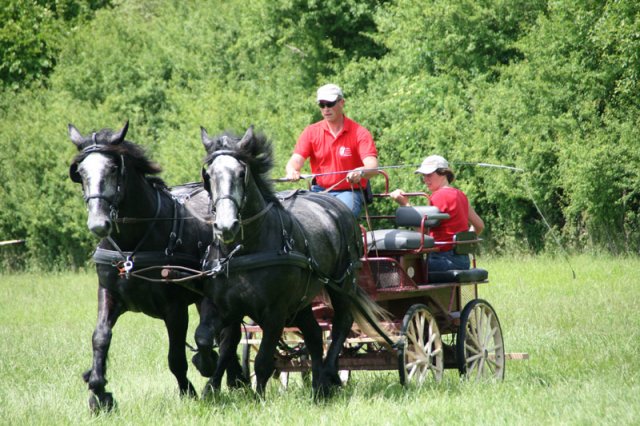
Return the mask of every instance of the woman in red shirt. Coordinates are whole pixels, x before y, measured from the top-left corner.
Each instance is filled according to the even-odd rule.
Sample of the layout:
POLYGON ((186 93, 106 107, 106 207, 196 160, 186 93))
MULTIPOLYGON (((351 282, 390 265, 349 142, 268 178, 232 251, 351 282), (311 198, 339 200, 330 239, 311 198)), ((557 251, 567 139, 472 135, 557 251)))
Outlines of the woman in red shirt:
MULTIPOLYGON (((430 205, 437 207, 441 212, 449 214, 450 218, 441 222, 439 226, 430 229, 430 235, 437 241, 452 241, 455 233, 471 230, 480 234, 484 228, 484 222, 475 211, 462 191, 449 185, 454 181, 455 176, 446 159, 438 155, 431 155, 425 159, 415 173, 423 175, 423 180, 431 194, 429 198, 430 205)), ((457 269, 469 269, 470 263, 468 255, 458 255, 454 253, 452 245, 442 245, 439 252, 429 254, 429 270, 434 271, 457 269)), ((409 206, 409 199, 400 188, 388 194, 401 206, 409 206)))

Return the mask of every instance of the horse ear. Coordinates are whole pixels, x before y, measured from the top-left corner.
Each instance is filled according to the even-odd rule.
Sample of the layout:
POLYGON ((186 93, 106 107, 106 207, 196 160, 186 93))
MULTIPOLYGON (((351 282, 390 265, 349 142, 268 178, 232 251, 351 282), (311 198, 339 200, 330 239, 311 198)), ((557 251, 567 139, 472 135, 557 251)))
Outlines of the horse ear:
POLYGON ((211 140, 205 128, 201 126, 201 139, 207 153, 208 153, 213 149, 214 145, 214 141, 211 140))
POLYGON ((129 120, 127 120, 124 125, 122 129, 111 137, 108 143, 116 145, 121 143, 125 140, 126 134, 128 130, 129 120))
POLYGON ((84 140, 83 136, 80 133, 72 124, 68 124, 68 130, 71 141, 79 148, 83 144, 84 140))
POLYGON ((253 140, 254 136, 253 131, 254 127, 255 126, 251 125, 249 127, 242 138, 238 143, 238 148, 241 149, 246 149, 246 146, 253 140))

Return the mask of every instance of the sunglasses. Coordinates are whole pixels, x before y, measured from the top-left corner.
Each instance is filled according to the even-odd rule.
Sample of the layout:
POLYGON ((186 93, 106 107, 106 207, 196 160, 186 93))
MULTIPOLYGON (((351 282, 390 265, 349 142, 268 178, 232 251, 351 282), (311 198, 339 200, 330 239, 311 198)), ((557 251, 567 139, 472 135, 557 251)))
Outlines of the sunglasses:
POLYGON ((331 108, 335 106, 338 101, 337 99, 336 101, 330 102, 319 101, 318 104, 318 105, 320 109, 327 108, 331 108))

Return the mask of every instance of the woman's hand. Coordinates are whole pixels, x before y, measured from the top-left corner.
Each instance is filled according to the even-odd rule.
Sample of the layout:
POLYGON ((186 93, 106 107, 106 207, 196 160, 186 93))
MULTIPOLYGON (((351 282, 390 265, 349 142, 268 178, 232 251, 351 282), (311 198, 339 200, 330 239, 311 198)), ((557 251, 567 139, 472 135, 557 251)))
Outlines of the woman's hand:
POLYGON ((409 204, 409 200, 402 189, 397 189, 389 193, 389 197, 396 201, 399 205, 404 206, 408 206, 409 204))

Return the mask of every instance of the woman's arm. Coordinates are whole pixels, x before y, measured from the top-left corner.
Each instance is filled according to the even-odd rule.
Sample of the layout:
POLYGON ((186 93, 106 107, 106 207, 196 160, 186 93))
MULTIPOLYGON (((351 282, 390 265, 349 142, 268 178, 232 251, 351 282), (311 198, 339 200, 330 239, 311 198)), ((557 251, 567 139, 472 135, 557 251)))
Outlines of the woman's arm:
POLYGON ((481 234, 484 228, 484 222, 476 212, 471 205, 470 203, 469 205, 469 221, 471 225, 470 230, 475 231, 477 235, 481 234))

